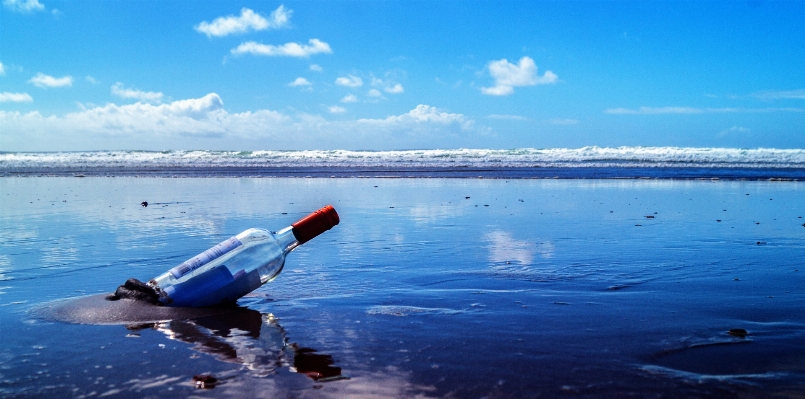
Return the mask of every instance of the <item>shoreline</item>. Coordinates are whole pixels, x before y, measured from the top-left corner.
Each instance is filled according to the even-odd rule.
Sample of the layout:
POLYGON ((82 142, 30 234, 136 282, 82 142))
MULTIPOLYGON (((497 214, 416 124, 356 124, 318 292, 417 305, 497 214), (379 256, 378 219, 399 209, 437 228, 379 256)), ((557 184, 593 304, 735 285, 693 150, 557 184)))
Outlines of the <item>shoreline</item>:
POLYGON ((444 168, 440 167, 235 167, 40 167, 0 168, 0 177, 146 177, 169 178, 219 178, 223 177, 244 178, 437 178, 460 179, 552 179, 585 180, 645 179, 662 180, 790 181, 805 181, 805 168, 677 167, 581 167, 499 167, 495 168, 459 167, 444 168))

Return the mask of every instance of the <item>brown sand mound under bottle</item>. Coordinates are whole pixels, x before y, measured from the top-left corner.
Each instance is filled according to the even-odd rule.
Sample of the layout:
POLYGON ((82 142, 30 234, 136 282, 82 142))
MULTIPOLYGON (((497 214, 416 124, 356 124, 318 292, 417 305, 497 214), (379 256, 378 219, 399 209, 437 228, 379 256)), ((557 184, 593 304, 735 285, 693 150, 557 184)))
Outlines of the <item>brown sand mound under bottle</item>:
POLYGON ((31 311, 35 317, 46 320, 78 324, 124 324, 154 322, 170 320, 188 320, 208 316, 221 315, 245 309, 237 306, 227 306, 196 308, 189 308, 158 306, 142 300, 123 298, 113 301, 108 300, 109 293, 65 299, 47 303, 31 311))

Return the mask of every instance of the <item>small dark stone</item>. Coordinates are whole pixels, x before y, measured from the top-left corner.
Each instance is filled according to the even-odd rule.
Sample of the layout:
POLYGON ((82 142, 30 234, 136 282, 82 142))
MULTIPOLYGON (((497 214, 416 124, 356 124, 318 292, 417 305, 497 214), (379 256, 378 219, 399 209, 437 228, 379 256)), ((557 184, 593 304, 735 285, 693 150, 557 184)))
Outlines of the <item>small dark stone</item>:
POLYGON ((720 222, 722 221, 719 219, 715 221, 720 222))
POLYGON ((139 204, 143 207, 147 207, 148 206, 148 202, 146 201, 144 201, 139 204))
POLYGON ((157 325, 157 323, 132 323, 134 324, 129 324, 125 325, 125 328, 130 331, 138 331, 146 329, 156 329, 157 325))
POLYGON ((734 328, 736 329, 730 329, 728 332, 729 335, 735 336, 741 338, 745 338, 748 334, 748 332, 744 329, 738 328, 734 328))
POLYGON ((195 387, 201 389, 211 389, 215 387, 218 382, 217 378, 211 375, 205 374, 201 375, 195 375, 192 380, 195 381, 195 387))
POLYGON ((106 297, 107 300, 118 300, 122 298, 137 300, 141 300, 155 305, 159 305, 159 294, 150 286, 134 278, 130 278, 122 285, 116 289, 115 293, 106 297))
POLYGON ((646 216, 645 217, 645 218, 650 219, 652 219, 656 217, 652 215, 648 215, 646 216))
POLYGON ((466 196, 465 199, 469 199, 472 197, 466 196))

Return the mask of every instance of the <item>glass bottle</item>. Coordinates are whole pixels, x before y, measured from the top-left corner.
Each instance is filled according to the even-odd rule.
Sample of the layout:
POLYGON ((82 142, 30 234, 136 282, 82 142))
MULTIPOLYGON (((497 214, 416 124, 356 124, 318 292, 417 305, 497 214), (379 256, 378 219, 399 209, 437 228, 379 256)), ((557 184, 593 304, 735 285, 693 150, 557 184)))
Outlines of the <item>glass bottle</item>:
POLYGON ((327 205, 293 224, 277 232, 273 232, 262 229, 252 228, 226 240, 173 268, 147 283, 159 294, 159 301, 162 305, 181 307, 201 307, 232 303, 236 300, 275 278, 281 271, 284 265, 286 255, 300 245, 337 225, 340 220, 333 206, 327 205))

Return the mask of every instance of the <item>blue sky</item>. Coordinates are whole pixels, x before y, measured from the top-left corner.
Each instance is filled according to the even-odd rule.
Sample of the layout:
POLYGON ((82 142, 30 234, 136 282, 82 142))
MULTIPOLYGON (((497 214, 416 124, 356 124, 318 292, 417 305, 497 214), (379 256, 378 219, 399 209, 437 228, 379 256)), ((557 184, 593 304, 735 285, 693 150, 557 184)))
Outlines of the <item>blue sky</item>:
POLYGON ((805 148, 805 2, 741 1, 684 2, 394 1, 100 1, 0 0, 0 151, 213 149, 218 150, 304 149, 534 148, 600 146, 644 146, 805 148))

